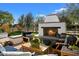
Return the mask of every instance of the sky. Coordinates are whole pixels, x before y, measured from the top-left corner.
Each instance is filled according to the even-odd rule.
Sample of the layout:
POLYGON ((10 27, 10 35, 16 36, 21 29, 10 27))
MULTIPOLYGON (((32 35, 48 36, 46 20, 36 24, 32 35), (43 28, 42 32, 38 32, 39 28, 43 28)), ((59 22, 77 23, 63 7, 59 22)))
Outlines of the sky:
POLYGON ((18 21, 18 19, 22 14, 26 14, 25 15, 29 13, 30 12, 34 15, 32 16, 41 15, 47 15, 53 13, 53 14, 59 12, 63 11, 61 10, 66 10, 66 4, 64 3, 0 3, 0 10, 5 11, 6 11, 10 12, 13 16, 15 20, 14 24, 15 23, 19 22, 18 21))

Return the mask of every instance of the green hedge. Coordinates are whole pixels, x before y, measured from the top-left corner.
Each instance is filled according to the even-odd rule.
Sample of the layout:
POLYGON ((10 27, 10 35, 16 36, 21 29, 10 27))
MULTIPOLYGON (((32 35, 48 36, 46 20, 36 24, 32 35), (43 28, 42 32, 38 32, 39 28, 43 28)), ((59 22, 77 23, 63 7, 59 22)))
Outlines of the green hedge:
POLYGON ((22 34, 22 31, 17 31, 9 33, 9 36, 19 35, 22 34))

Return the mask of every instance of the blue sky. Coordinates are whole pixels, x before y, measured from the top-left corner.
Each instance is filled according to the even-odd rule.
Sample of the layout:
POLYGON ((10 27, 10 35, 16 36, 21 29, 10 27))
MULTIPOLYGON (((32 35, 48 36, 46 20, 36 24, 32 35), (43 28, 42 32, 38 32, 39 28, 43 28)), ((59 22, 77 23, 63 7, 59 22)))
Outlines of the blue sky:
POLYGON ((34 15, 32 16, 41 15, 42 14, 47 15, 53 13, 59 12, 64 9, 66 8, 66 4, 62 3, 0 3, 0 10, 7 11, 13 14, 14 20, 15 18, 15 22, 16 24, 18 19, 22 14, 26 14, 30 12, 34 15))

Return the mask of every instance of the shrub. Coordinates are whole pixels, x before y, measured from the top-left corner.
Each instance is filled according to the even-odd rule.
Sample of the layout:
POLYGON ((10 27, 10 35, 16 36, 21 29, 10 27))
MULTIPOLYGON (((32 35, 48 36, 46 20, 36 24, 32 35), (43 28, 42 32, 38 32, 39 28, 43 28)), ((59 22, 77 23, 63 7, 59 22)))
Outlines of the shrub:
POLYGON ((79 47, 78 47, 74 45, 72 45, 71 48, 73 50, 79 50, 79 47))
POLYGON ((15 35, 19 35, 23 32, 21 31, 17 31, 9 33, 9 36, 15 35))
POLYGON ((31 47, 38 48, 40 48, 40 42, 39 38, 35 38, 30 41, 31 43, 31 47))
POLYGON ((0 29, 0 33, 4 32, 2 31, 4 30, 0 29))

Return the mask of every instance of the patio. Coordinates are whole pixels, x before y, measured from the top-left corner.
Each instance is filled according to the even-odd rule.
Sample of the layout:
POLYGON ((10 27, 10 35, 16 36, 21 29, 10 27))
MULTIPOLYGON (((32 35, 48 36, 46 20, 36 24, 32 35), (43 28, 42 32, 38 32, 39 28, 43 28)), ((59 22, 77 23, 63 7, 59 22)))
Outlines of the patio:
MULTIPOLYGON (((29 56, 36 55, 34 56, 46 55, 50 55, 54 56, 52 55, 57 56, 79 56, 79 51, 75 51, 68 48, 67 48, 66 44, 67 45, 66 41, 66 37, 68 36, 64 35, 66 32, 66 24, 63 22, 59 22, 59 20, 57 16, 58 15, 47 15, 47 17, 45 19, 44 23, 40 23, 39 26, 38 34, 37 35, 32 33, 33 32, 27 32, 25 33, 24 31, 24 35, 16 35, 10 34, 13 36, 7 36, 9 35, 5 36, 5 34, 3 37, 3 34, 1 39, 0 37, 0 43, 4 44, 6 41, 10 41, 14 44, 14 48, 15 48, 19 51, 12 52, 16 55, 20 53, 18 52, 22 52, 22 57, 24 54, 25 56, 25 52, 26 54, 26 55, 29 54, 29 56), (27 52, 28 52, 30 53, 26 53, 27 52), (35 40, 37 41, 34 41, 35 40), (39 42, 40 41, 42 42, 39 42)), ((6 54, 11 52, 5 52, 6 54)), ((8 55, 10 55, 9 53, 8 55)), ((21 56, 21 53, 20 54, 21 56)))

